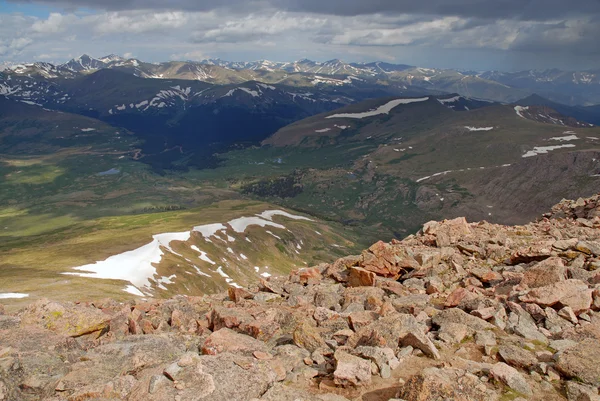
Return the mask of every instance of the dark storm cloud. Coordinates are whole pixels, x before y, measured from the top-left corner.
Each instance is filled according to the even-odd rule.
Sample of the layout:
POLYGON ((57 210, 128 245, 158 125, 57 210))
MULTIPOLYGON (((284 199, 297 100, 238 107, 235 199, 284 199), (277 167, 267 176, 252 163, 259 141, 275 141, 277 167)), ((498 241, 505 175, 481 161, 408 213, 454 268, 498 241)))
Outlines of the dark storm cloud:
POLYGON ((44 4, 72 8, 84 7, 94 9, 118 10, 135 9, 160 9, 205 11, 220 8, 226 8, 232 11, 257 10, 262 8, 333 15, 363 15, 379 13, 386 14, 425 14, 429 15, 471 17, 491 19, 523 19, 538 20, 561 19, 576 15, 600 15, 600 0, 432 0, 425 1, 405 0, 249 0, 172 0, 168 1, 160 0, 10 0, 15 2, 44 4))

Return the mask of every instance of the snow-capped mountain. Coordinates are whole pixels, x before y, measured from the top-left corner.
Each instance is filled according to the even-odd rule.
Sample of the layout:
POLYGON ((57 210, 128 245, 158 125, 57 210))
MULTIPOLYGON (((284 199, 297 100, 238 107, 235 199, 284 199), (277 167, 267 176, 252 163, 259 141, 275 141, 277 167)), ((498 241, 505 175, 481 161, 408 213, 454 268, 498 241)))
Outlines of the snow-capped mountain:
POLYGON ((59 65, 58 68, 64 68, 74 72, 78 72, 95 70, 100 69, 106 67, 106 63, 100 60, 94 58, 85 54, 81 56, 71 60, 66 63, 59 65))
POLYGON ((417 67, 408 65, 379 62, 365 63, 347 63, 337 59, 321 62, 304 59, 292 62, 279 62, 267 60, 248 62, 232 62, 219 59, 209 59, 198 62, 192 61, 175 61, 151 63, 112 54, 97 59, 85 54, 63 64, 35 63, 12 65, 4 73, 14 77, 37 77, 51 80, 72 78, 102 69, 116 69, 141 78, 194 80, 220 85, 238 84, 253 81, 299 87, 350 86, 361 80, 376 85, 392 85, 398 87, 419 87, 426 90, 460 94, 469 97, 509 103, 536 93, 556 102, 572 105, 590 105, 600 103, 600 71, 564 71, 555 69, 514 72, 487 71, 481 72, 417 67))

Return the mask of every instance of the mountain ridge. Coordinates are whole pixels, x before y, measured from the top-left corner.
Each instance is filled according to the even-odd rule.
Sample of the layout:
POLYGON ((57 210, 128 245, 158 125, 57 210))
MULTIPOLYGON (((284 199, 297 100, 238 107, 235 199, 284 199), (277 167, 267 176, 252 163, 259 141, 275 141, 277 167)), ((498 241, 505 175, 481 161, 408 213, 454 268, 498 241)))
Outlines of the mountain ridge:
POLYGON ((54 79, 62 75, 69 77, 79 73, 87 73, 99 68, 115 68, 124 70, 134 75, 146 78, 180 78, 200 80, 214 83, 231 82, 240 82, 261 77, 266 83, 273 83, 286 78, 285 74, 335 75, 356 76, 369 79, 382 79, 387 81, 418 86, 500 101, 512 102, 536 92, 540 92, 553 100, 572 105, 580 104, 587 106, 600 103, 600 99, 596 94, 600 79, 598 71, 527 70, 513 73, 509 72, 487 71, 483 72, 446 69, 417 67, 403 64, 394 64, 382 62, 348 63, 336 59, 323 62, 317 62, 305 59, 292 62, 275 62, 267 60, 261 60, 253 62, 233 62, 217 59, 209 59, 198 61, 172 61, 160 63, 148 63, 135 59, 126 59, 115 55, 111 55, 96 59, 85 54, 62 64, 41 66, 49 63, 23 64, 4 70, 23 75, 35 74, 54 79), (184 72, 170 66, 183 66, 184 72))

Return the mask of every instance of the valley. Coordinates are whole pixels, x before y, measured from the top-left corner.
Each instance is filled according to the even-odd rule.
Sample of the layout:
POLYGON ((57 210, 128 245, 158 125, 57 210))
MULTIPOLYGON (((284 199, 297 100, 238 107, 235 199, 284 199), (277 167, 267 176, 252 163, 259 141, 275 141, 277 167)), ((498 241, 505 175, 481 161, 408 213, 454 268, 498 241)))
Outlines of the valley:
MULTIPOLYGON (((204 75, 184 63, 147 65, 114 57, 101 61, 85 57, 64 66, 35 64, 0 72, 0 202, 0 256, 1 294, 14 294, 6 301, 17 306, 29 300, 16 296, 91 299, 108 296, 118 299, 212 293, 274 275, 286 274, 295 267, 325 263, 381 240, 401 239, 416 232, 426 221, 457 217, 508 224, 522 224, 567 196, 588 196, 600 191, 600 131, 589 108, 562 105, 536 96, 509 104, 466 96, 471 91, 442 91, 440 86, 422 87, 406 81, 381 81, 380 73, 391 75, 411 70, 406 66, 336 66, 267 66, 203 64, 204 75), (238 221, 253 221, 239 230, 238 221)), ((438 72, 422 70, 428 76, 438 72)))

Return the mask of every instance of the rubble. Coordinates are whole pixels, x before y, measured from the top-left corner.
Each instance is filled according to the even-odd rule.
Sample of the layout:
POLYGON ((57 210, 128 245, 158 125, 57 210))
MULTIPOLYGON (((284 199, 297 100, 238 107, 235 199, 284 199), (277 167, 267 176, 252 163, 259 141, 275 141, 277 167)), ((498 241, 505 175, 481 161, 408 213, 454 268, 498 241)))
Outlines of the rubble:
POLYGON ((39 300, 17 313, 0 315, 0 401, 115 399, 152 401, 165 400, 355 400, 377 392, 408 401, 453 399, 468 400, 520 399, 543 400, 597 400, 600 383, 600 277, 599 268, 600 220, 600 194, 590 198, 562 202, 537 221, 523 226, 503 226, 485 222, 469 223, 462 218, 426 223, 420 232, 401 241, 378 242, 362 253, 319 266, 298 268, 285 277, 270 277, 249 288, 232 288, 226 293, 197 297, 179 296, 166 300, 150 299, 118 303, 107 299, 87 304, 39 300))

